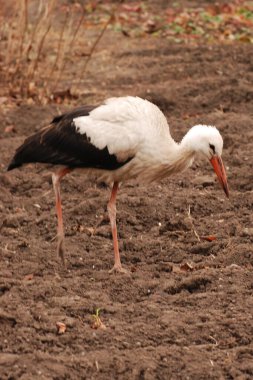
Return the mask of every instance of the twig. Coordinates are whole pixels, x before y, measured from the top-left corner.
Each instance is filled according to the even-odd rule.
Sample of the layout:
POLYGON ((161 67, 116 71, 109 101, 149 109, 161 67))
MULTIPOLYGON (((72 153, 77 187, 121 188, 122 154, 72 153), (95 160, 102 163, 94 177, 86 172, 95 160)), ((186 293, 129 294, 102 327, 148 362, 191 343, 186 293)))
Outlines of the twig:
POLYGON ((42 10, 43 12, 41 5, 39 8, 38 14, 38 18, 33 28, 33 29, 30 40, 28 43, 26 48, 25 51, 26 62, 30 61, 29 60, 29 54, 32 49, 34 42, 36 38, 36 34, 42 22, 46 17, 46 9, 44 14, 42 17, 42 10))
POLYGON ((193 221, 191 214, 191 210, 190 205, 189 205, 187 213, 188 215, 189 220, 191 224, 192 230, 194 234, 199 242, 201 241, 200 237, 196 230, 194 226, 193 221))
POLYGON ((86 60, 82 71, 81 76, 85 73, 87 66, 91 59, 96 48, 96 47, 103 36, 108 26, 114 19, 115 16, 114 11, 110 16, 109 18, 104 25, 100 33, 92 46, 89 54, 86 60))
POLYGON ((33 80, 35 73, 37 69, 40 56, 44 43, 45 39, 51 28, 51 23, 50 23, 47 28, 44 34, 43 34, 39 44, 36 58, 34 62, 33 70, 32 70, 30 79, 33 80))
POLYGON ((51 20, 53 8, 54 8, 55 0, 51 0, 51 1, 45 13, 46 14, 49 21, 48 20, 48 25, 38 45, 37 56, 35 60, 34 65, 31 76, 31 79, 35 78, 34 77, 34 75, 37 69, 40 56, 44 43, 46 37, 50 30, 52 25, 51 20))
POLYGON ((23 24, 22 30, 21 33, 20 53, 19 60, 21 61, 22 59, 24 43, 25 43, 25 39, 28 27, 28 0, 23 0, 24 6, 23 15, 23 19, 21 25, 23 24))
MULTIPOLYGON (((11 84, 13 81, 14 83, 13 78, 17 77, 18 75, 21 71, 23 56, 23 52, 25 40, 25 38, 28 26, 28 0, 23 0, 22 2, 22 6, 20 7, 18 19, 18 25, 20 25, 20 31, 16 37, 17 37, 17 41, 13 42, 12 44, 17 52, 13 53, 16 54, 16 59, 13 61, 15 62, 12 73, 11 74, 11 84)), ((17 82, 18 80, 14 81, 17 82)))
MULTIPOLYGON (((10 65, 11 61, 11 50, 13 34, 14 34, 13 25, 14 24, 10 23, 7 25, 8 35, 7 40, 7 44, 5 58, 5 65, 8 66, 10 65)), ((8 72, 9 74, 9 69, 8 72)))
MULTIPOLYGON (((66 59, 64 59, 65 56, 70 56, 74 46, 76 37, 84 19, 86 11, 84 6, 83 8, 83 11, 78 23, 71 40, 70 41, 67 52, 65 53, 64 54, 63 59, 63 63, 62 63, 59 75, 57 79, 56 84, 61 80, 62 72, 63 74, 66 64, 66 59)), ((55 90, 55 85, 52 91, 53 93, 55 90)))
POLYGON ((51 78, 56 68, 57 68, 60 56, 61 49, 62 45, 64 32, 66 27, 67 22, 70 12, 68 7, 68 9, 66 13, 65 19, 61 30, 59 39, 57 49, 57 53, 56 58, 50 73, 49 77, 51 78))
POLYGON ((100 33, 97 37, 93 44, 85 62, 81 73, 81 77, 83 77, 84 74, 90 61, 97 46, 104 34, 107 28, 112 22, 115 18, 115 14, 116 14, 119 8, 124 2, 124 0, 120 0, 117 5, 112 11, 109 18, 105 23, 100 33))
MULTIPOLYGON (((10 67, 12 70, 12 61, 16 62, 14 61, 16 60, 12 57, 16 55, 12 53, 16 50, 17 47, 14 41, 15 33, 14 21, 6 23, 8 32, 7 43, 5 64, 8 68, 7 72, 6 81, 8 83, 12 83, 12 78, 16 72, 14 69, 14 73, 11 73, 10 67)), ((13 12, 18 20, 19 23, 20 21, 21 13, 17 11, 17 8, 13 8, 13 12), (18 15, 15 13, 18 12, 18 15)))
POLYGON ((69 35, 73 25, 73 13, 70 12, 69 15, 70 15, 69 22, 66 34, 66 38, 64 39, 64 43, 62 47, 62 51, 60 63, 59 62, 60 69, 58 74, 55 79, 53 86, 52 84, 51 93, 53 93, 54 92, 61 78, 65 64, 66 50, 67 40, 67 36, 69 35))
POLYGON ((1 247, 2 250, 8 253, 16 254, 15 253, 17 252, 9 249, 8 248, 8 244, 9 246, 8 242, 3 249, 3 247, 1 247))
POLYGON ((48 24, 40 40, 38 38, 38 41, 37 54, 30 72, 27 76, 28 78, 27 86, 26 90, 28 94, 28 90, 29 82, 33 80, 37 71, 39 61, 44 44, 46 38, 52 26, 52 15, 55 3, 55 0, 50 0, 52 1, 48 4, 47 4, 43 18, 47 18, 48 20, 48 24))
MULTIPOLYGON (((38 11, 37 15, 37 19, 34 26, 33 27, 30 38, 29 39, 26 47, 25 47, 23 52, 25 67, 24 73, 21 79, 20 84, 20 92, 23 93, 24 85, 25 82, 28 78, 32 70, 33 60, 31 60, 31 64, 29 65, 28 66, 30 52, 31 52, 36 44, 37 34, 37 32, 40 28, 40 24, 44 25, 44 21, 47 17, 48 13, 48 7, 46 6, 43 15, 42 3, 40 2, 38 11)), ((27 93, 27 89, 26 87, 26 91, 27 93)))

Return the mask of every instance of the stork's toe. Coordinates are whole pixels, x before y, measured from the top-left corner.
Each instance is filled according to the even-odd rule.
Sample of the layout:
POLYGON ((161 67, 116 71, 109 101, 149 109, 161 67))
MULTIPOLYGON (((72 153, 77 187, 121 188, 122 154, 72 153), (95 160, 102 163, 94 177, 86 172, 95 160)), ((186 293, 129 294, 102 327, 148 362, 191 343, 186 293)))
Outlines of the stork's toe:
POLYGON ((109 271, 110 274, 115 273, 122 273, 128 275, 130 275, 130 272, 126 269, 124 268, 120 265, 114 264, 113 268, 109 271))
POLYGON ((57 248, 57 252, 58 256, 60 259, 62 263, 62 264, 64 268, 66 264, 65 263, 65 256, 64 252, 65 254, 64 245, 64 240, 62 239, 61 238, 58 242, 57 248))

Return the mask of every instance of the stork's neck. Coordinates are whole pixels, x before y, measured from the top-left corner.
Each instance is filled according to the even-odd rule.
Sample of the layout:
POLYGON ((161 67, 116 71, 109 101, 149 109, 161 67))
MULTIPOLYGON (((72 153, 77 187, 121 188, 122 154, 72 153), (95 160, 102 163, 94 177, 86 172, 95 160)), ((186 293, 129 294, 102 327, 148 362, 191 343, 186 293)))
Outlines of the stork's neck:
POLYGON ((157 150, 154 158, 154 162, 151 164, 151 162, 147 160, 151 165, 149 165, 146 170, 142 173, 142 177, 146 178, 150 181, 159 180, 166 177, 183 171, 188 168, 192 164, 195 154, 195 152, 188 143, 187 139, 183 139, 181 143, 176 143, 172 138, 167 141, 165 140, 159 144, 159 153, 157 150), (152 166, 154 170, 150 170, 150 166, 152 166))
MULTIPOLYGON (((180 143, 174 141, 170 135, 169 138, 161 140, 155 146, 152 141, 152 150, 148 144, 137 156, 136 159, 129 162, 128 167, 134 166, 131 172, 131 178, 136 178, 137 176, 141 178, 145 181, 151 182, 156 180, 160 180, 166 177, 183 171, 191 165, 197 152, 192 141, 189 131, 184 137, 180 143)), ((127 177, 129 180, 129 172, 127 177)), ((124 181, 124 175, 122 177, 124 181)))
POLYGON ((183 138, 181 142, 179 143, 175 143, 174 150, 174 162, 173 166, 175 166, 179 172, 180 171, 184 170, 187 168, 191 165, 197 152, 196 146, 196 142, 192 137, 191 129, 190 129, 183 138))
POLYGON ((192 163, 194 159, 196 152, 192 146, 186 135, 180 143, 175 143, 174 148, 173 156, 172 161, 173 172, 179 172, 184 170, 188 168, 192 163))
POLYGON ((174 150, 174 162, 173 166, 175 166, 178 171, 183 170, 190 166, 192 163, 196 154, 203 154, 203 142, 205 142, 205 138, 207 133, 211 133, 209 128, 214 128, 212 127, 204 126, 200 125, 196 125, 189 130, 185 135, 180 143, 175 143, 174 150))

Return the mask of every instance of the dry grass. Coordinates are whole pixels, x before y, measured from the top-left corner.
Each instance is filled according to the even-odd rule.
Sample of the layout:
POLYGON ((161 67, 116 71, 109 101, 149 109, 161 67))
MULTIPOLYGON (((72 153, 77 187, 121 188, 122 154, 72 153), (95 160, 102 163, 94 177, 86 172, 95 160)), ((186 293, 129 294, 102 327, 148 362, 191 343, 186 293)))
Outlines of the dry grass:
POLYGON ((0 57, 0 75, 5 93, 17 98, 28 99, 32 102, 46 103, 54 99, 59 90, 59 84, 67 71, 70 64, 74 65, 70 58, 75 57, 75 49, 82 49, 81 56, 79 51, 79 61, 80 73, 76 73, 79 80, 84 78, 87 66, 98 43, 104 34, 107 27, 113 20, 113 15, 109 15, 100 32, 91 44, 83 39, 87 9, 82 5, 76 2, 68 6, 61 5, 55 0, 20 0, 20 2, 10 1, 9 5, 3 9, 4 16, 1 21, 0 38, 1 50, 5 52, 5 57, 0 57))

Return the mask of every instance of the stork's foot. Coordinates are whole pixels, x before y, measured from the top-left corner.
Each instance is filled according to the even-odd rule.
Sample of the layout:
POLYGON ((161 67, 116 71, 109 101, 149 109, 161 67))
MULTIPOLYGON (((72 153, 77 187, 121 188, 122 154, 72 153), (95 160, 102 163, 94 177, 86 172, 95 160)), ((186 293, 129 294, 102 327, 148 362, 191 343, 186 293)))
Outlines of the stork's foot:
POLYGON ((114 264, 113 268, 109 271, 110 275, 112 273, 122 273, 128 275, 130 275, 130 272, 126 269, 121 266, 121 264, 114 264))

